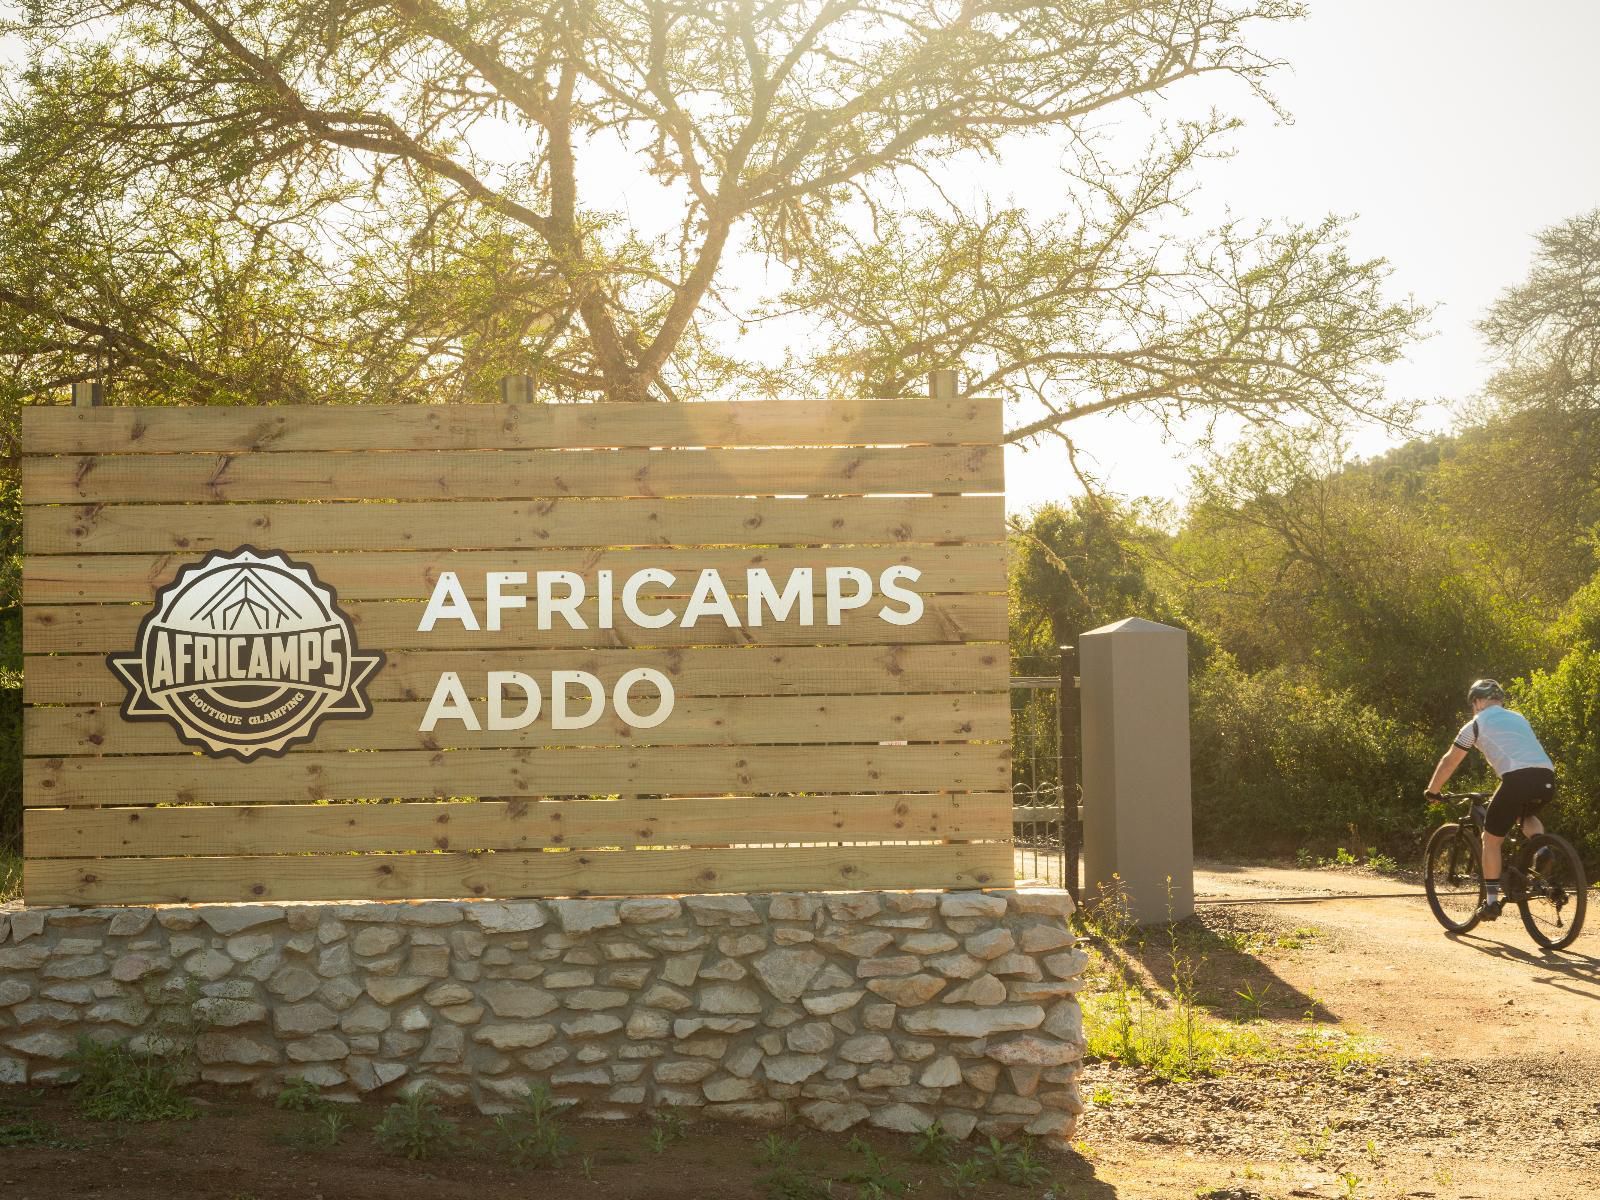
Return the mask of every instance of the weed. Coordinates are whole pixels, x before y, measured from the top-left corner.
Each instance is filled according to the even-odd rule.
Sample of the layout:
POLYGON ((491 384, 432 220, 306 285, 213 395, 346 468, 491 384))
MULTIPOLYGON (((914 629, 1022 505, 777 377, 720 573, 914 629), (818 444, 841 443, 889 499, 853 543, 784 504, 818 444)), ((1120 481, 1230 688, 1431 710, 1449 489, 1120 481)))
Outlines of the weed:
POLYGON ((1114 1104, 1116 1100, 1115 1090, 1108 1084, 1101 1084, 1096 1086, 1090 1097, 1092 1103, 1101 1107, 1108 1107, 1114 1104))
POLYGON ((1368 1159, 1375 1167, 1381 1167, 1384 1162, 1384 1157, 1372 1139, 1368 1139, 1365 1145, 1365 1152, 1368 1159))
POLYGON ((1340 1172, 1338 1177, 1344 1190, 1343 1195, 1348 1198, 1353 1198, 1359 1189, 1362 1181, 1359 1176, 1351 1172, 1340 1172))
POLYGON ((1019 1187, 1030 1187, 1038 1185, 1049 1177, 1048 1167, 1038 1158, 1031 1139, 1016 1145, 1008 1144, 991 1135, 988 1142, 975 1150, 972 1161, 979 1163, 985 1176, 1019 1187))
POLYGON ((0 852, 0 904, 20 899, 22 884, 22 860, 20 856, 10 851, 0 852))
POLYGON ((274 1106, 281 1110, 305 1113, 321 1111, 329 1102, 324 1099, 317 1085, 302 1077, 296 1076, 286 1081, 274 1100, 274 1106))
POLYGON ((1399 866, 1396 860, 1390 855, 1378 853, 1376 849, 1368 847, 1365 864, 1367 868, 1385 875, 1399 874, 1399 866))
POLYGON ((1234 993, 1243 1001, 1247 1021, 1259 1021, 1264 1019, 1265 1011, 1273 986, 1269 983, 1258 989, 1254 983, 1247 983, 1244 988, 1234 993))
POLYGON ((675 1107, 669 1106, 652 1112, 651 1119, 653 1128, 647 1140, 652 1152, 659 1155, 670 1145, 688 1139, 688 1123, 675 1107))
POLYGON ((832 1195, 831 1181, 817 1179, 787 1163, 757 1178, 757 1183, 769 1200, 830 1200, 832 1195))
POLYGON ((1316 858, 1309 849, 1302 847, 1296 851, 1296 863, 1298 867, 1305 868, 1310 868, 1316 866, 1316 858))
POLYGON ((423 1085, 402 1100, 388 1107, 382 1120, 374 1129, 374 1134, 383 1150, 414 1160, 424 1160, 437 1157, 453 1148, 458 1140, 457 1125, 442 1114, 428 1087, 423 1085))
POLYGON ((182 1094, 175 1063, 171 1059, 153 1054, 136 1053, 123 1045, 103 1045, 81 1036, 70 1060, 77 1068, 80 1076, 72 1097, 80 1111, 88 1119, 139 1122, 190 1119, 198 1114, 195 1104, 182 1094))
POLYGON ((1191 1002, 1161 1006, 1132 989, 1120 989, 1111 993, 1083 998, 1089 1054, 1099 1059, 1143 1067, 1162 1079, 1178 1081, 1220 1074, 1231 1062, 1258 1060, 1267 1056, 1269 1047, 1260 1035, 1211 1020, 1191 1002))
POLYGON ((923 1161, 938 1164, 945 1164, 951 1161, 958 1142, 936 1121, 916 1135, 913 1145, 913 1153, 916 1158, 923 1161))
POLYGON ((1295 1154, 1309 1162, 1319 1161, 1326 1156, 1333 1136, 1333 1130, 1325 1124, 1309 1140, 1295 1143, 1292 1148, 1295 1154))
POLYGON ((857 1196, 865 1200, 880 1200, 884 1197, 902 1194, 910 1189, 910 1183, 894 1171, 892 1167, 867 1143, 859 1143, 859 1152, 864 1160, 861 1167, 846 1174, 843 1181, 857 1185, 857 1196))
POLYGON ((79 1148, 84 1144, 65 1137, 50 1123, 31 1118, 14 1115, 0 1115, 0 1148, 31 1146, 59 1149, 79 1148))
POLYGON ((572 1149, 573 1141, 560 1127, 557 1105, 548 1088, 542 1084, 534 1084, 523 1098, 521 1105, 512 1113, 494 1117, 491 1137, 499 1151, 507 1157, 517 1169, 542 1168, 558 1165, 562 1157, 572 1149))
POLYGON ((590 1183, 594 1183, 593 1166, 593 1161, 590 1155, 583 1155, 580 1160, 580 1171, 586 1181, 590 1183))
MULTIPOLYGON (((799 1141, 786 1139, 776 1133, 769 1133, 763 1138, 757 1159, 757 1165, 779 1167, 783 1167, 794 1159, 799 1147, 799 1141)), ((855 1150, 860 1139, 853 1138, 848 1148, 855 1150)), ((866 1144, 860 1143, 863 1148, 866 1144)))
POLYGON ((332 1149, 337 1146, 350 1124, 348 1115, 319 1098, 318 1102, 321 1107, 316 1110, 316 1116, 305 1126, 291 1132, 281 1140, 298 1150, 317 1151, 332 1149))
POLYGON ((944 1175, 944 1182, 958 1197, 973 1194, 986 1177, 986 1171, 983 1163, 976 1158, 970 1158, 958 1164, 952 1164, 944 1175))

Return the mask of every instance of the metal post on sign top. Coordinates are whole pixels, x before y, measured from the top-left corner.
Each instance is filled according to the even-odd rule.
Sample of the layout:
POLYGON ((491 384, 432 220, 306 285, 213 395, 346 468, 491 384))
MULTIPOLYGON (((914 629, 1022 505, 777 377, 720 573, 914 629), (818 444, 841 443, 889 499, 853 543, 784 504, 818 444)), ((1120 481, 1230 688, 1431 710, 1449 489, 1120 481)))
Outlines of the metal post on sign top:
POLYGON ((1060 646, 1060 683, 1057 690, 1058 708, 1058 778, 1062 807, 1063 869, 1064 883, 1076 902, 1081 902, 1079 891, 1079 863, 1083 841, 1083 831, 1080 816, 1079 764, 1081 740, 1078 663, 1076 646, 1060 646))
POLYGON ((957 399, 960 395, 960 373, 954 369, 938 369, 930 372, 928 379, 928 394, 930 399, 957 399))
POLYGON ((526 375, 509 375, 501 378, 499 386, 502 403, 533 403, 535 382, 533 377, 526 375))
POLYGON ((71 390, 73 407, 97 407, 104 405, 104 391, 103 384, 98 380, 86 380, 73 383, 71 390))

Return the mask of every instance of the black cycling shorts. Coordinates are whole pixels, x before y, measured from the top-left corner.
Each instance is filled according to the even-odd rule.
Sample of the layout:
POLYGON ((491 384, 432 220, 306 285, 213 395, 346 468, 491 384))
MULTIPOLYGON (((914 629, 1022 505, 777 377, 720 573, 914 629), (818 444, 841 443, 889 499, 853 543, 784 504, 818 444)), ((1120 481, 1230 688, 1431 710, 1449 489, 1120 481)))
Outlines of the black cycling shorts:
POLYGON ((1553 797, 1555 778, 1550 768, 1531 767, 1509 771, 1501 779, 1490 801, 1484 825, 1485 831, 1493 836, 1505 837, 1512 827, 1526 817, 1534 815, 1553 797))

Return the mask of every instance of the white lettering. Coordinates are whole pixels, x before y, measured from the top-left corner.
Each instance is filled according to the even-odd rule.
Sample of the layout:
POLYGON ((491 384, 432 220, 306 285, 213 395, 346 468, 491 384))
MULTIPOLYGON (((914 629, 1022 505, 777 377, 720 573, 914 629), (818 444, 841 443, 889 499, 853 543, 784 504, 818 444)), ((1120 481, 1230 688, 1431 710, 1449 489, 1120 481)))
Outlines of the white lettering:
POLYGON ((572 670, 557 670, 552 673, 551 694, 552 726, 557 729, 582 729, 594 724, 599 719, 604 707, 605 695, 600 679, 587 672, 572 670), (588 690, 590 706, 588 712, 580 716, 571 716, 568 711, 568 687, 571 683, 588 690))
POLYGON ((702 616, 712 615, 720 616, 728 627, 739 627, 740 621, 736 609, 719 572, 715 569, 709 568, 701 571, 680 622, 684 628, 692 628, 702 616))
POLYGON ((662 587, 671 587, 676 581, 676 576, 664 570, 653 568, 648 568, 635 573, 629 577, 623 587, 621 601, 624 614, 633 623, 643 628, 661 628, 671 624, 676 617, 670 608, 657 613, 647 613, 640 609, 638 603, 638 593, 646 584, 655 583, 662 587))
POLYGON ((453 719, 462 721, 465 729, 478 730, 481 726, 457 674, 453 672, 443 672, 439 679, 418 729, 423 732, 432 731, 440 720, 453 719))
POLYGON ((432 630, 436 622, 442 619, 460 620, 464 629, 477 631, 479 627, 477 620, 458 577, 454 572, 443 572, 437 580, 418 627, 418 632, 428 632, 432 630))
POLYGON ((585 597, 586 587, 583 577, 571 570, 539 571, 537 580, 538 602, 537 627, 541 630, 552 629, 552 613, 560 612, 571 629, 586 629, 587 625, 578 609, 585 597), (554 591, 557 586, 565 588, 565 595, 557 597, 554 591))
POLYGON ((766 568, 750 568, 747 573, 747 603, 748 623, 752 628, 763 625, 762 608, 768 608, 775 622, 784 622, 798 604, 800 624, 808 626, 814 624, 813 570, 807 566, 792 570, 781 592, 776 589, 766 568))
POLYGON ((880 575, 879 590, 887 600, 905 605, 903 612, 892 609, 887 604, 879 608, 877 615, 883 620, 898 625, 911 625, 920 620, 924 613, 924 602, 921 594, 900 585, 901 579, 912 583, 920 578, 921 570, 905 564, 898 564, 888 568, 880 575))
POLYGON ((487 677, 488 689, 487 727, 491 730, 508 730, 524 728, 538 718, 542 702, 540 688, 535 680, 521 671, 489 671, 487 677), (504 689, 508 686, 520 688, 524 692, 525 700, 522 712, 513 716, 507 716, 504 711, 504 689))
POLYGON ((825 585, 827 625, 840 625, 842 612, 864 606, 870 599, 872 591, 872 578, 866 571, 858 567, 826 567, 825 585), (846 581, 853 582, 856 590, 850 595, 844 594, 843 587, 846 581))
POLYGON ((675 703, 675 691, 671 682, 662 672, 649 668, 635 668, 624 673, 614 686, 612 699, 613 707, 627 724, 636 728, 652 728, 664 722, 671 713, 675 703), (634 684, 645 683, 653 686, 660 693, 656 710, 648 716, 640 716, 632 706, 629 694, 634 684))
POLYGON ((527 573, 522 571, 491 571, 486 574, 486 598, 487 630, 498 631, 502 628, 501 614, 504 609, 525 607, 527 598, 523 595, 504 592, 506 586, 521 586, 527 583, 527 573))

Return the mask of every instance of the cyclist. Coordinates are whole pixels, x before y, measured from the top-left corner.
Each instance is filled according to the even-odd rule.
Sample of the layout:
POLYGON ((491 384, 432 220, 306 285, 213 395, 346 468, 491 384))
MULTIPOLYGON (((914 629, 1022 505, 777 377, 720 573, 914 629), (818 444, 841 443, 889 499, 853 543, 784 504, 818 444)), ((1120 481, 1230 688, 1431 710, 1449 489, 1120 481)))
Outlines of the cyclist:
POLYGON ((1554 796, 1554 766, 1525 717, 1505 707, 1506 692, 1494 679, 1479 679, 1470 686, 1467 697, 1473 714, 1438 763, 1424 795, 1435 800, 1474 746, 1482 752, 1499 779, 1482 827, 1482 870, 1486 896, 1476 912, 1481 920, 1495 920, 1504 906, 1501 894, 1502 846, 1514 823, 1520 819, 1524 834, 1532 838, 1545 830, 1536 813, 1554 796))

